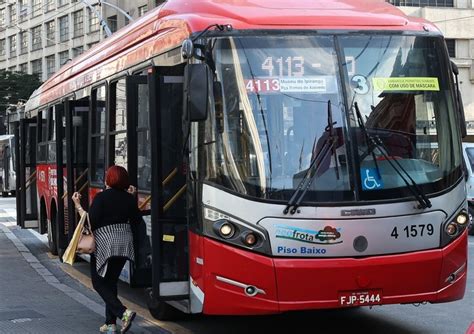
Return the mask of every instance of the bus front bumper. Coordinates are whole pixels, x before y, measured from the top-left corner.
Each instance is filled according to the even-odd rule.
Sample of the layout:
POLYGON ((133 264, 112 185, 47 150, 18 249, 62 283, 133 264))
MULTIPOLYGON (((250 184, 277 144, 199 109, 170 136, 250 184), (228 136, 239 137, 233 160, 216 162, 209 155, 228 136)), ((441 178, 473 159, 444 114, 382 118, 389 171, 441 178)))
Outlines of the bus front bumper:
POLYGON ((234 315, 265 314, 279 313, 287 311, 334 308, 345 307, 340 305, 340 294, 378 291, 381 296, 380 304, 416 303, 425 302, 438 303, 456 300, 463 298, 466 285, 467 261, 467 231, 462 236, 442 249, 431 250, 402 254, 378 256, 363 258, 327 258, 323 259, 297 258, 271 258, 232 247, 207 238, 202 238, 204 265, 200 274, 204 296, 203 312, 207 314, 234 315))

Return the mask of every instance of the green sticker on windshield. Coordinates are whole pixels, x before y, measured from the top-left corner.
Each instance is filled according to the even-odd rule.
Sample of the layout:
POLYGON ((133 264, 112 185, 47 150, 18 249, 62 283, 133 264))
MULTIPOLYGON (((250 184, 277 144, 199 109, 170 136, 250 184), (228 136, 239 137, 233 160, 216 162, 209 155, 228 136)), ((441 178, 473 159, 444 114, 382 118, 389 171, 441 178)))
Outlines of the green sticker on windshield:
POLYGON ((438 78, 434 77, 392 77, 390 78, 373 78, 373 85, 375 90, 380 91, 439 91, 439 87, 438 78))

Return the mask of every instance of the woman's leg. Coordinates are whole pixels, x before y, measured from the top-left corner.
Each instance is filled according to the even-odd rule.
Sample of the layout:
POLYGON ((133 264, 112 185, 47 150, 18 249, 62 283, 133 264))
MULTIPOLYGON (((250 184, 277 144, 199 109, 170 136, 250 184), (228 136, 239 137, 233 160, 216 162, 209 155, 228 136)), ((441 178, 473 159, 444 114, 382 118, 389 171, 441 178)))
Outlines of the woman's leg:
POLYGON ((97 273, 96 266, 96 261, 93 255, 91 257, 91 279, 94 288, 104 301, 106 304, 106 324, 115 324, 117 316, 120 319, 126 309, 117 297, 117 282, 121 271, 126 261, 124 258, 112 258, 108 260, 106 277, 102 277, 97 273))
MULTIPOLYGON (((104 278, 107 282, 107 284, 111 289, 116 301, 120 304, 120 313, 114 315, 114 321, 116 320, 115 317, 121 318, 123 313, 126 309, 123 305, 118 298, 118 289, 117 287, 120 274, 126 262, 125 258, 118 257, 114 258, 110 258, 108 262, 108 266, 106 274, 104 278)), ((112 310, 109 310, 112 314, 112 310)))

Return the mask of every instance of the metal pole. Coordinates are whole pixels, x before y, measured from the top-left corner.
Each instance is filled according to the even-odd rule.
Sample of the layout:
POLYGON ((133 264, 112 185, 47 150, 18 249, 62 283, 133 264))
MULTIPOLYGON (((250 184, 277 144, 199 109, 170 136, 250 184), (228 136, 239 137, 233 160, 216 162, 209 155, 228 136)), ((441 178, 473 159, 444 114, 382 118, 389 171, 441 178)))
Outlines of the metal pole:
MULTIPOLYGON (((80 2, 84 4, 92 11, 93 11, 97 18, 99 18, 100 24, 104 30, 106 34, 107 37, 109 37, 113 34, 112 33, 106 22, 103 18, 101 14, 89 3, 85 0, 80 0, 80 2)), ((100 5, 100 0, 99 3, 100 5)))
POLYGON ((130 21, 134 21, 134 19, 125 11, 119 7, 115 5, 102 0, 99 0, 98 3, 100 4, 104 4, 109 6, 115 9, 121 13, 130 21))

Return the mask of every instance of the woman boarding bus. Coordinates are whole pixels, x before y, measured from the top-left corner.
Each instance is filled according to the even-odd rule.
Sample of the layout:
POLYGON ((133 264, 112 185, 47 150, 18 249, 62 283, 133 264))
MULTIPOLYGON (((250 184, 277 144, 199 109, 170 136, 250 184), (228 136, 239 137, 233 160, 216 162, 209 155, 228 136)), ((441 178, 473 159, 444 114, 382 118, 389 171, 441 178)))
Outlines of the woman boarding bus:
POLYGON ((297 7, 285 1, 192 1, 176 0, 167 2, 64 67, 33 94, 26 107, 31 118, 20 124, 22 134, 39 139, 36 165, 40 230, 50 235, 51 250, 62 251, 76 223, 69 194, 81 191, 85 208, 101 188, 107 166, 122 165, 129 171, 131 184, 138 184, 139 206, 143 213, 151 246, 148 250, 143 241, 136 245, 143 251, 122 275, 131 285, 148 287, 150 308, 155 316, 166 319, 174 308, 189 313, 222 314, 266 314, 297 310, 400 303, 445 302, 463 298, 466 283, 467 215, 460 140, 464 124, 455 68, 450 62, 442 35, 435 26, 420 19, 409 18, 385 1, 299 1, 297 7))

